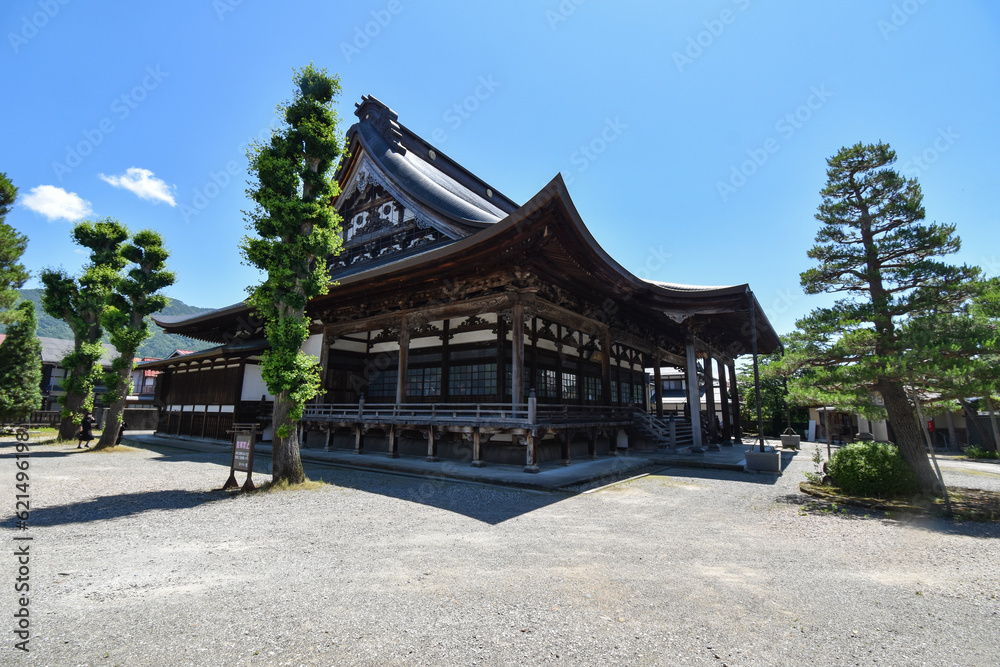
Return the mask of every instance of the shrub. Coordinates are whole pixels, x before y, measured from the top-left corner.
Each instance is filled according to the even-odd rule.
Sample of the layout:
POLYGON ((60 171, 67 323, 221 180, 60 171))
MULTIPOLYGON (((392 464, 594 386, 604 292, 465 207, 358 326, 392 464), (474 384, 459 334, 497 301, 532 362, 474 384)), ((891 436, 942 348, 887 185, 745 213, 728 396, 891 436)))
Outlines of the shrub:
POLYGON ((836 485, 849 494, 878 497, 887 497, 901 495, 911 495, 919 492, 920 488, 919 482, 895 445, 886 442, 867 441, 850 444, 834 453, 828 464, 828 472, 836 485))
POLYGON ((983 459, 996 459, 1000 458, 1000 454, 997 451, 989 450, 973 445, 964 449, 964 453, 968 458, 983 459))

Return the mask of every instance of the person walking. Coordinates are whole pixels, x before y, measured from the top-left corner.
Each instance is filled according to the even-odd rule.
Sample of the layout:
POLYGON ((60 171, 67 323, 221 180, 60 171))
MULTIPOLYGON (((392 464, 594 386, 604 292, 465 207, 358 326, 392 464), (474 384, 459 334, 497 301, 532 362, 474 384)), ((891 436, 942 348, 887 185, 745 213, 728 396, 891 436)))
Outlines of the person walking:
POLYGON ((91 415, 91 412, 86 411, 82 420, 80 430, 78 448, 85 446, 89 449, 89 442, 94 438, 92 429, 97 420, 91 415))

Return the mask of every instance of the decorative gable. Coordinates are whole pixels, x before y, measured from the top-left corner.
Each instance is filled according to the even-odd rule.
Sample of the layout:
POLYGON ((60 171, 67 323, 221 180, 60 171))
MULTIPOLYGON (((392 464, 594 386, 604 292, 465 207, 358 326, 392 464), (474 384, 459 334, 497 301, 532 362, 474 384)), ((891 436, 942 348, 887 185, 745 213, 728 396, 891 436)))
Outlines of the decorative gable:
POLYGON ((332 259, 331 268, 345 268, 398 253, 405 253, 421 246, 448 240, 446 235, 421 219, 387 192, 381 184, 370 178, 359 179, 358 186, 350 196, 345 199, 340 213, 343 220, 343 249, 339 256, 332 259))

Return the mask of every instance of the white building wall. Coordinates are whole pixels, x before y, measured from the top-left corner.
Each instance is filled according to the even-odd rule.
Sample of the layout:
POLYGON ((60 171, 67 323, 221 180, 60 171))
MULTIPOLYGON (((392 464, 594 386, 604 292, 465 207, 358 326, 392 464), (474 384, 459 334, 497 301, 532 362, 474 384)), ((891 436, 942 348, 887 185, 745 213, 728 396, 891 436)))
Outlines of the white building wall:
POLYGON ((247 364, 245 368, 241 396, 241 400, 246 401, 259 401, 262 395, 265 396, 265 400, 273 400, 274 396, 270 394, 261 376, 260 366, 255 364, 247 364))

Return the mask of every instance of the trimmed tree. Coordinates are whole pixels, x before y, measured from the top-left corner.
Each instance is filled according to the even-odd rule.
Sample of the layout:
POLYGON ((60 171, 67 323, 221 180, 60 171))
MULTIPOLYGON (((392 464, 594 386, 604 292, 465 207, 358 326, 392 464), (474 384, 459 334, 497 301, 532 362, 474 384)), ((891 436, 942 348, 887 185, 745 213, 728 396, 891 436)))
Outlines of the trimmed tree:
POLYGON ((933 311, 957 307, 971 296, 978 273, 976 267, 950 265, 935 259, 958 251, 960 244, 953 225, 925 224, 921 188, 915 179, 905 179, 890 167, 897 157, 888 144, 858 145, 842 149, 828 161, 827 182, 816 217, 822 224, 808 255, 820 264, 800 275, 806 293, 842 293, 847 295, 828 308, 819 308, 797 323, 807 343, 798 353, 798 362, 811 370, 796 382, 796 402, 834 405, 842 409, 853 409, 875 418, 887 415, 896 436, 896 444, 926 493, 944 492, 928 460, 914 406, 906 390, 915 377, 907 361, 916 343, 904 325, 908 319, 933 311), (872 402, 872 392, 878 392, 884 403, 884 411, 872 402))
POLYGON ((307 400, 315 396, 321 387, 320 368, 315 358, 300 351, 310 332, 305 310, 310 299, 327 293, 330 282, 326 258, 340 249, 340 219, 331 201, 339 194, 339 186, 331 177, 331 172, 338 164, 344 149, 332 100, 340 91, 340 80, 310 65, 294 74, 295 92, 292 102, 279 107, 284 117, 284 127, 275 130, 268 145, 254 143, 248 153, 254 180, 248 193, 257 206, 245 216, 256 237, 245 236, 240 246, 245 260, 267 274, 259 285, 250 287, 248 303, 263 317, 270 349, 262 355, 261 372, 270 392, 274 395, 272 476, 275 482, 299 483, 305 480, 296 428, 307 400))
POLYGON ((170 301, 158 292, 175 282, 175 275, 166 269, 166 260, 169 254, 159 233, 151 230, 140 230, 121 248, 121 255, 131 266, 115 287, 108 299, 108 304, 100 320, 119 356, 112 361, 111 369, 104 375, 106 390, 104 399, 109 410, 103 431, 96 450, 115 446, 127 397, 131 388, 131 374, 139 346, 151 336, 147 316, 165 308, 170 301))
POLYGON ((0 421, 11 422, 25 420, 30 416, 32 411, 39 409, 42 398, 40 386, 42 377, 41 346, 36 334, 37 322, 33 302, 22 300, 12 312, 6 338, 0 346, 0 421))
POLYGON ((19 261, 26 248, 28 239, 4 221, 16 200, 18 190, 10 181, 5 173, 0 172, 0 323, 4 323, 11 307, 18 299, 18 290, 28 279, 29 273, 19 261))
POLYGON ((74 350, 62 360, 62 365, 68 372, 62 386, 66 393, 60 399, 62 410, 59 438, 65 441, 72 438, 84 412, 93 408, 93 386, 101 377, 100 359, 103 355, 101 317, 114 287, 118 284, 125 261, 121 254, 121 244, 129 237, 126 228, 115 219, 106 218, 95 221, 84 221, 74 227, 72 235, 76 243, 90 250, 90 262, 78 280, 62 270, 43 269, 41 280, 45 289, 42 299, 44 312, 66 322, 74 334, 74 350))

